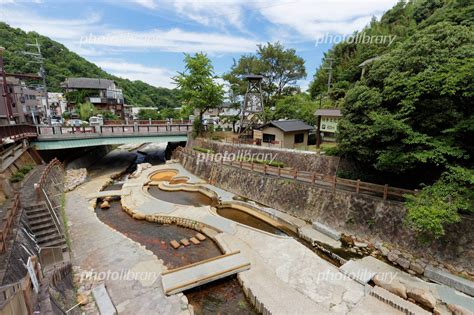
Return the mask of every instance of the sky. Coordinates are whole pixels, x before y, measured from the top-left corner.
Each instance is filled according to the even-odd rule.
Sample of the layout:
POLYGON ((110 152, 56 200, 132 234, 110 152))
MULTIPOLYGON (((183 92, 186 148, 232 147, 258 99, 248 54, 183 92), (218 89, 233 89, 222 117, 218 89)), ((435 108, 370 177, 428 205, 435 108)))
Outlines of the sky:
POLYGON ((229 70, 235 60, 243 54, 255 53, 258 44, 280 41, 286 48, 294 48, 299 56, 304 58, 308 77, 298 82, 304 91, 321 63, 324 53, 343 36, 364 28, 374 16, 378 18, 395 4, 397 0, 186 0, 84 0, 0 0, 0 21, 27 31, 34 31, 54 39, 106 71, 115 75, 133 80, 141 80, 155 86, 174 88, 171 78, 184 68, 183 61, 184 53, 205 52, 212 61, 217 75, 221 75, 229 70))

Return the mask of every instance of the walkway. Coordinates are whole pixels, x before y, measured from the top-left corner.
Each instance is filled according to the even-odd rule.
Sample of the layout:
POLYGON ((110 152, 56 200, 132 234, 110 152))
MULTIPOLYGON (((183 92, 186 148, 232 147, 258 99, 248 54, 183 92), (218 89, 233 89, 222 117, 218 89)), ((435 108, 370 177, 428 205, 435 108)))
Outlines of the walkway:
MULTIPOLYGON (((251 270, 240 272, 238 276, 245 290, 251 293, 266 311, 276 314, 297 314, 316 313, 320 314, 335 313, 348 313, 358 303, 368 297, 364 297, 364 287, 360 284, 341 273, 338 269, 321 258, 297 241, 290 237, 278 236, 247 227, 216 215, 209 206, 197 207, 173 204, 153 198, 142 187, 148 180, 148 176, 157 170, 168 169, 174 169, 179 172, 178 176, 186 176, 190 178, 189 183, 202 183, 201 179, 188 172, 179 164, 168 164, 153 167, 144 171, 139 178, 130 179, 123 185, 122 204, 136 214, 143 216, 168 216, 188 219, 203 223, 218 231, 211 236, 218 243, 225 253, 239 251, 251 262, 251 270)), ((223 201, 232 201, 233 194, 226 192, 221 194, 219 189, 210 185, 205 186, 217 192, 223 201)), ((373 302, 382 306, 383 302, 373 300, 373 302)))
MULTIPOLYGON (((84 278, 80 283, 79 291, 89 292, 94 287, 104 281, 108 292, 119 313, 124 314, 179 314, 187 309, 187 302, 180 294, 166 298, 161 284, 160 275, 164 268, 162 262, 148 250, 103 223, 97 218, 93 208, 86 196, 99 191, 107 182, 114 171, 103 171, 101 175, 84 184, 66 195, 66 213, 69 224, 69 233, 72 244, 73 258, 73 264, 83 272, 78 275, 84 278), (88 278, 87 272, 96 272, 97 275, 108 274, 105 280, 98 280, 92 283, 92 279, 88 278), (123 276, 128 274, 133 276, 123 276)), ((123 171, 135 157, 133 155, 125 151, 122 166, 116 165, 116 171, 123 171)))

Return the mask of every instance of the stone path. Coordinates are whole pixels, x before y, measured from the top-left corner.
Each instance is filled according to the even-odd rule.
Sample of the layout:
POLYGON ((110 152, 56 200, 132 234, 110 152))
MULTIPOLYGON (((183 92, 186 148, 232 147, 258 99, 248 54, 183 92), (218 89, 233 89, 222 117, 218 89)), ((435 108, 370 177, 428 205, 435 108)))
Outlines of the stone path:
MULTIPOLYGON (((78 266, 83 272, 75 277, 80 280, 83 276, 80 286, 79 291, 87 291, 101 283, 105 283, 108 292, 119 314, 179 314, 187 311, 187 300, 180 294, 170 297, 166 297, 163 291, 160 277, 164 267, 161 261, 149 251, 139 244, 132 241, 103 223, 98 219, 86 196, 98 191, 109 179, 111 172, 101 171, 101 175, 84 184, 74 191, 67 193, 66 198, 66 213, 69 224, 69 233, 72 244, 73 255, 72 259, 73 265, 78 266), (84 272, 95 272, 98 279, 92 284, 90 279, 95 276, 84 272), (101 280, 101 275, 109 274, 105 280, 101 280)), ((120 165, 116 170, 123 170, 124 165, 120 165)))
MULTIPOLYGON (((166 215, 194 220, 205 224, 218 231, 213 237, 226 253, 240 251, 251 263, 251 270, 239 273, 238 277, 246 291, 258 301, 259 311, 268 311, 275 314, 305 314, 309 313, 328 314, 347 313, 364 298, 364 286, 349 278, 343 274, 335 267, 292 238, 284 236, 278 236, 247 227, 219 216, 214 213, 209 206, 197 207, 172 204, 152 197, 142 186, 147 183, 150 175, 158 170, 169 169, 175 169, 179 171, 179 176, 186 176, 190 178, 189 183, 202 183, 201 179, 188 172, 180 164, 168 164, 153 167, 144 171, 139 178, 130 179, 123 185, 122 204, 133 212, 143 215, 166 215)), ((221 190, 207 183, 205 187, 216 192, 222 201, 232 201, 233 194, 221 190)), ((382 306, 383 302, 371 298, 370 302, 382 306)))

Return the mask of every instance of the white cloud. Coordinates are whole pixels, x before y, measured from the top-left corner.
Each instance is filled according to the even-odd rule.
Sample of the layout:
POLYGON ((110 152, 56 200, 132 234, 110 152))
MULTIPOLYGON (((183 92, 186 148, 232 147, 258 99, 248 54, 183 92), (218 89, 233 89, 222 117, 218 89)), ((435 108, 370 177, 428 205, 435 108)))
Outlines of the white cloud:
POLYGON ((132 63, 120 60, 99 60, 94 62, 97 65, 106 71, 120 77, 132 80, 140 80, 152 85, 157 86, 170 88, 174 88, 175 86, 172 82, 171 76, 176 75, 176 72, 169 69, 157 67, 152 67, 137 63, 132 63))
POLYGON ((372 16, 379 16, 385 11, 392 7, 398 0, 361 0, 357 1, 351 0, 304 0, 289 2, 285 0, 265 0, 269 5, 266 7, 262 6, 259 11, 268 21, 278 26, 289 27, 298 33, 294 36, 300 36, 304 39, 310 40, 314 40, 321 37, 326 33, 333 34, 349 34, 356 30, 360 30, 371 21, 372 16))
POLYGON ((155 9, 157 8, 157 4, 155 0, 133 0, 133 2, 146 8, 151 9, 155 9))
POLYGON ((255 50, 257 41, 248 39, 243 37, 228 35, 217 33, 191 32, 176 28, 168 30, 156 29, 149 31, 138 32, 115 30, 103 33, 91 34, 82 37, 80 43, 82 47, 99 47, 99 46, 120 48, 125 50, 130 49, 135 50, 139 49, 144 50, 156 50, 174 52, 187 52, 189 53, 201 51, 211 53, 238 52, 246 52, 255 50))
POLYGON ((180 0, 173 3, 175 10, 181 15, 201 24, 208 26, 213 26, 224 27, 227 25, 231 25, 243 30, 243 18, 242 14, 245 4, 250 3, 240 0, 229 0, 222 2, 208 3, 210 2, 199 0, 180 0))

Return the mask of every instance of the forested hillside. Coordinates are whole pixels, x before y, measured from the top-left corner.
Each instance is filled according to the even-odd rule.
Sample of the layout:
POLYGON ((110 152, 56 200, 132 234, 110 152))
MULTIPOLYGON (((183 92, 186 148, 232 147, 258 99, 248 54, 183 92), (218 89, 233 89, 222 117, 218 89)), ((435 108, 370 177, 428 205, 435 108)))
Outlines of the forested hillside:
MULTIPOLYGON (((468 0, 426 0, 418 1, 400 2, 385 14, 380 21, 373 21, 363 32, 369 35, 397 35, 395 43, 390 46, 371 44, 354 44, 342 43, 333 47, 325 56, 334 60, 334 81, 330 92, 335 106, 340 106, 344 116, 339 126, 339 154, 354 161, 360 170, 345 175, 374 181, 378 179, 414 188, 421 188, 428 184, 416 198, 409 198, 407 205, 409 209, 408 220, 415 228, 438 237, 444 233, 443 224, 460 221, 460 214, 474 213, 474 173, 473 169, 474 153, 473 141, 474 137, 474 4, 468 0), (377 58, 367 65, 363 78, 361 63, 370 58, 377 58)), ((316 73, 310 89, 315 98, 326 90, 327 72, 322 66, 316 73)))
POLYGON ((29 73, 38 73, 38 64, 28 63, 29 57, 21 53, 27 49, 26 43, 34 43, 35 39, 39 41, 45 61, 45 67, 47 74, 47 84, 50 91, 57 92, 61 91, 60 84, 66 77, 79 77, 106 78, 114 80, 123 90, 126 102, 128 104, 140 106, 175 107, 179 104, 177 98, 177 90, 158 87, 155 87, 141 81, 132 81, 114 76, 109 74, 94 64, 81 57, 75 53, 68 50, 65 46, 46 37, 33 32, 27 33, 20 29, 15 29, 4 23, 0 22, 0 45, 6 48, 4 55, 5 63, 5 68, 7 72, 29 73))

